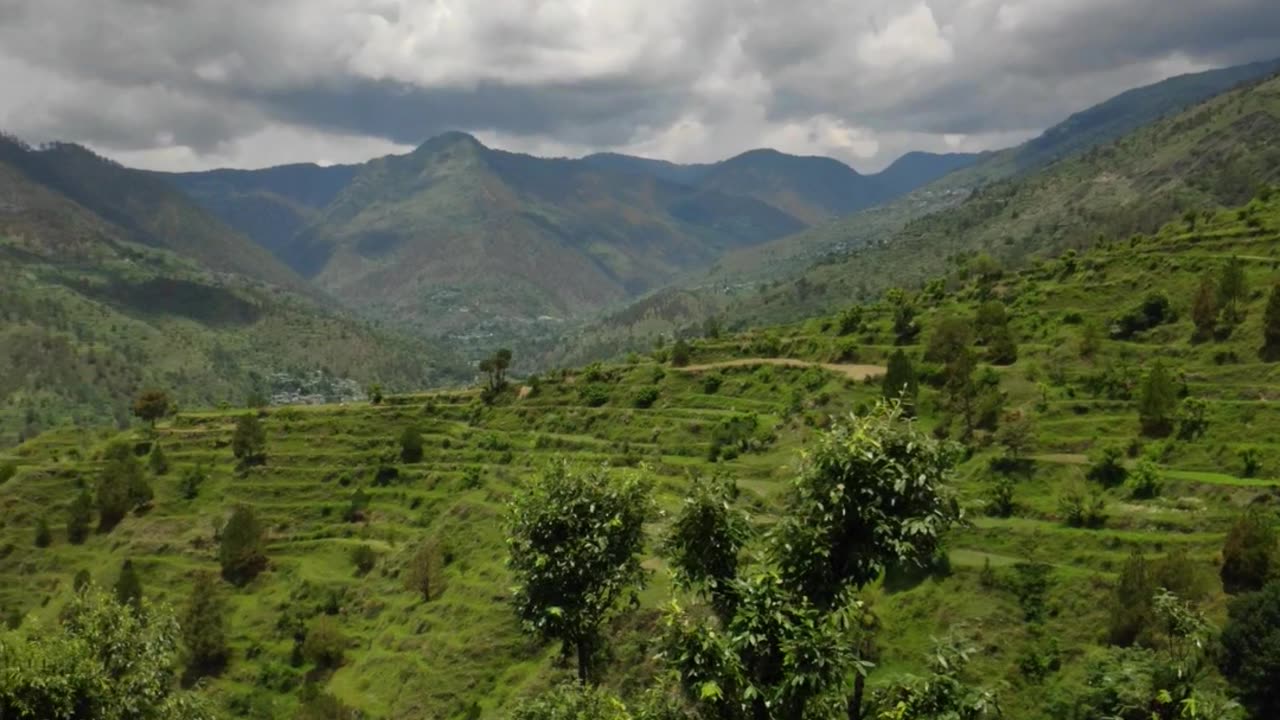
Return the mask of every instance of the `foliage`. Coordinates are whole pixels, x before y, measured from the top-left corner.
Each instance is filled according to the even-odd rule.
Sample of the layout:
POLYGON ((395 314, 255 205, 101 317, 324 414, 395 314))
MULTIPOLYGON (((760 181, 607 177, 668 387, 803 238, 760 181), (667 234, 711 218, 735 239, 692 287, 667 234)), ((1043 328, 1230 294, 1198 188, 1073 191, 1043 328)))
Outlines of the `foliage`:
POLYGON ((962 679, 961 674, 975 651, 953 637, 938 642, 929 659, 929 674, 921 677, 908 676, 875 693, 872 704, 878 709, 875 717, 879 720, 978 720, 982 718, 1000 718, 1002 713, 994 692, 984 689, 962 679))
POLYGON ((1221 578, 1226 592, 1234 594, 1260 590, 1280 568, 1280 547, 1277 543, 1274 515, 1260 508, 1251 508, 1238 517, 1228 532, 1222 550, 1221 578))
POLYGON ((153 444, 152 449, 148 456, 148 468, 153 475, 159 476, 167 474, 169 470, 169 463, 160 443, 157 442, 153 444))
POLYGON ((399 439, 400 451, 401 460, 406 463, 417 463, 421 461, 423 457, 423 438, 421 433, 416 426, 406 426, 402 432, 399 439))
POLYGON ((972 324, 966 319, 955 316, 943 317, 936 323, 931 331, 924 355, 924 359, 928 362, 949 363, 958 355, 966 350, 973 342, 974 333, 972 324))
POLYGON ((659 396, 659 391, 657 387, 651 386, 646 386, 637 390, 632 399, 632 403, 634 407, 642 409, 651 408, 657 400, 659 396))
POLYGON ((192 466, 185 471, 180 482, 180 488, 183 498, 187 500, 194 500, 199 494, 199 489, 207 479, 207 473, 201 466, 192 466))
POLYGON ((1036 444, 1036 424, 1035 419, 1028 411, 1019 410, 1009 414, 997 430, 994 437, 995 441, 1005 449, 1006 456, 1015 461, 1022 460, 1036 444))
POLYGON ((242 467, 246 467, 262 464, 266 457, 266 438, 265 429, 255 413, 247 413, 238 417, 232 439, 232 448, 234 457, 239 461, 242 467))
POLYGON ((201 572, 196 575, 187 604, 180 619, 183 644, 186 650, 186 664, 189 676, 196 677, 218 673, 226 664, 231 654, 227 636, 227 612, 226 603, 216 577, 211 573, 201 572))
POLYGON ((861 331, 863 327, 865 313, 861 305, 854 305, 847 308, 838 315, 836 322, 836 331, 838 336, 847 336, 861 331))
POLYGON ((1261 358, 1267 362, 1274 362, 1280 359, 1280 282, 1272 285, 1263 317, 1263 345, 1260 351, 1261 358))
POLYGON ((370 545, 361 543, 352 548, 350 555, 352 563, 355 566, 357 575, 363 576, 370 572, 376 565, 378 558, 378 552, 370 545))
POLYGON ((1280 675, 1280 579, 1267 584, 1260 592, 1243 595, 1232 600, 1228 607, 1228 619, 1222 630, 1221 641, 1222 651, 1219 662, 1222 673, 1239 692, 1244 703, 1257 718, 1280 717, 1280 683, 1275 682, 1280 675))
POLYGON ((445 591, 445 580, 444 576, 445 556, 444 549, 439 539, 433 536, 422 541, 411 556, 406 572, 405 579, 407 588, 421 595, 425 602, 439 597, 445 591))
POLYGON ((1108 616, 1109 625, 1108 640, 1112 645, 1127 646, 1134 644, 1152 620, 1152 600, 1154 596, 1154 586, 1148 562, 1142 554, 1134 552, 1129 557, 1121 569, 1111 595, 1108 616))
POLYGON ((678 338, 673 345, 670 354, 670 363, 672 367, 684 367, 689 364, 691 356, 691 350, 689 344, 682 338, 678 338))
POLYGON ((0 634, 0 716, 17 720, 49 720, 54 718, 108 720, 206 720, 214 716, 190 695, 174 692, 178 628, 171 615, 161 607, 139 614, 117 603, 92 585, 71 597, 58 626, 31 625, 20 630, 0 634))
POLYGON ((1013 479, 1007 476, 1001 476, 995 481, 990 491, 986 508, 987 514, 993 517, 1007 518, 1013 515, 1016 508, 1015 499, 1015 485, 1013 479))
POLYGON ((1241 462, 1241 477, 1246 478, 1256 478, 1260 471, 1260 461, 1257 449, 1252 447, 1248 447, 1240 450, 1239 455, 1241 462))
POLYGON ((132 560, 126 559, 123 564, 113 591, 117 603, 133 608, 137 613, 142 611, 142 588, 140 579, 132 560))
POLYGON ((1085 488, 1078 484, 1069 484, 1060 496, 1058 506, 1059 513, 1064 523, 1071 527, 1097 529, 1103 527, 1106 521, 1105 504, 1105 498, 1095 490, 1086 492, 1085 488))
POLYGON ((1168 297, 1161 292, 1152 292, 1146 296, 1140 305, 1120 316, 1112 324, 1110 336, 1117 340, 1128 340, 1140 333, 1174 321, 1176 317, 1168 297))
POLYGON ((132 407, 133 414, 149 424, 154 425, 156 421, 168 415, 171 411, 172 405, 168 394, 161 390, 152 389, 142 392, 134 401, 132 407))
POLYGON ((900 345, 907 345, 912 343, 919 334, 921 328, 916 318, 917 312, 914 304, 903 290, 895 288, 886 293, 886 299, 891 306, 893 322, 892 327, 896 343, 900 345))
POLYGON ((82 489, 68 506, 66 524, 68 541, 73 544, 81 544, 88 538, 92 516, 92 500, 87 489, 82 489))
POLYGON ((222 576, 234 584, 243 585, 252 580, 266 566, 267 561, 263 551, 263 529, 252 509, 244 504, 235 507, 221 531, 221 539, 219 554, 222 576))
POLYGON ((302 655, 309 662, 322 669, 334 669, 342 665, 347 645, 349 641, 334 617, 323 614, 313 619, 308 627, 302 647, 302 655))
POLYGON ((1180 440, 1190 441, 1200 438, 1207 432, 1209 424, 1206 414, 1207 404, 1202 398, 1188 397, 1183 399, 1176 416, 1177 430, 1177 435, 1180 440))
POLYGON ((732 506, 738 495, 738 488, 731 480, 717 479, 696 479, 671 525, 663 547, 664 555, 669 559, 677 588, 701 590, 709 596, 719 615, 724 619, 732 616, 735 602, 734 581, 738 575, 739 555, 752 533, 746 514, 732 506))
POLYGON ((1193 339, 1199 341, 1207 340, 1213 337, 1216 327, 1219 312, 1216 280, 1211 273, 1207 273, 1202 277, 1192 303, 1191 315, 1195 329, 1193 339))
POLYGON ((34 536, 34 545, 38 548, 47 548, 52 542, 52 534, 47 520, 43 515, 37 518, 34 536))
POLYGON ((17 463, 10 461, 0 463, 0 485, 6 483, 16 475, 17 471, 17 463))
POLYGON ((1157 359, 1153 364, 1142 386, 1138 403, 1138 409, 1140 425, 1143 434, 1153 437, 1165 437, 1173 430, 1174 414, 1178 405, 1177 391, 1163 362, 1157 359))
POLYGON ((141 465, 127 444, 118 442, 109 446, 104 454, 104 463, 100 471, 96 491, 96 502, 99 515, 99 526, 101 531, 108 531, 116 526, 130 510, 141 507, 152 500, 152 491, 144 476, 141 465))
POLYGON ((847 587, 860 587, 877 578, 888 565, 923 565, 933 557, 947 528, 963 517, 948 483, 957 457, 954 448, 936 441, 903 415, 899 404, 882 404, 865 416, 852 415, 821 435, 804 457, 801 472, 790 488, 784 515, 771 537, 771 553, 786 584, 821 608, 839 602, 847 587))
POLYGON ((383 390, 381 385, 377 383, 373 383, 367 388, 366 393, 370 403, 374 405, 380 405, 384 398, 383 390))
POLYGON ((490 356, 479 362, 479 370, 486 375, 488 392, 495 393, 506 385, 506 373, 509 368, 513 358, 513 354, 511 350, 503 348, 496 351, 490 356))
POLYGON ((910 359, 903 350, 897 349, 889 358, 886 369, 886 373, 882 382, 882 393, 885 400, 901 402, 906 414, 914 414, 919 391, 918 382, 915 371, 910 359))
POLYGON ((1104 445, 1096 452, 1086 473, 1087 478, 1105 488, 1117 487, 1124 483, 1128 476, 1128 471, 1123 462, 1123 450, 1117 445, 1104 445))
POLYGON ((1128 483, 1131 496, 1136 499, 1151 499, 1159 496, 1163 485, 1159 470, 1155 464, 1149 460, 1141 459, 1128 479, 1128 483))
POLYGON ((507 517, 509 565, 517 581, 514 600, 518 616, 528 630, 546 638, 554 638, 577 648, 579 679, 585 682, 589 676, 590 659, 597 645, 601 627, 623 596, 636 593, 646 579, 639 555, 644 543, 644 524, 652 512, 649 482, 633 474, 614 480, 605 468, 577 470, 560 461, 534 477, 511 498, 507 517))
POLYGON ((1247 299, 1248 289, 1246 274, 1242 261, 1237 257, 1232 256, 1222 268, 1218 285, 1218 302, 1221 307, 1224 321, 1230 325, 1238 324, 1242 318, 1240 304, 1247 299))

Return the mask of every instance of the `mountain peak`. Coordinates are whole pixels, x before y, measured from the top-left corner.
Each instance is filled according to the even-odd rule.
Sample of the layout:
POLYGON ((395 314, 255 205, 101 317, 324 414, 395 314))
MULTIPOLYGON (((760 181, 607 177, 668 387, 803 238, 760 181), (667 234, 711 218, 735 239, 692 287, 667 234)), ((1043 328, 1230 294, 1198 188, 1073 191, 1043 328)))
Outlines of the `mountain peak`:
POLYGON ((469 147, 475 149, 485 149, 484 145, 474 136, 464 131, 448 131, 432 137, 423 142, 416 151, 437 151, 449 148, 462 147, 469 147))

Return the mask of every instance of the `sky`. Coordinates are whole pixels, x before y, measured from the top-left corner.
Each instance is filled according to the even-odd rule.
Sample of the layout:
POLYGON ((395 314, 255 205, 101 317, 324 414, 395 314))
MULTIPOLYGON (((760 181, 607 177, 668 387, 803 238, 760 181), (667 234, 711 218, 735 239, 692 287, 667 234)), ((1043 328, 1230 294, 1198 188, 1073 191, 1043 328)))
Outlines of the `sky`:
POLYGON ((491 146, 546 156, 574 156, 605 149, 683 162, 716 161, 755 147, 838 158, 865 172, 877 171, 906 151, 976 151, 1011 146, 1078 111, 1127 89, 1178 74, 1280 56, 1280 3, 1275 0, 0 0, 0 129, 31 142, 61 140, 82 143, 127 165, 166 170, 269 166, 291 162, 354 162, 409 149, 443 130, 467 130, 491 146))

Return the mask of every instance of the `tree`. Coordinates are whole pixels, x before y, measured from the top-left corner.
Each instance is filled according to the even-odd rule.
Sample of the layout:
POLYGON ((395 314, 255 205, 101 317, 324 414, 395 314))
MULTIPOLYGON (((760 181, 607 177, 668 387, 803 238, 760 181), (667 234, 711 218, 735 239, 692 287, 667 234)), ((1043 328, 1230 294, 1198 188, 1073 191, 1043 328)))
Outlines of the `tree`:
POLYGON ((751 529, 744 513, 732 507, 739 490, 733 481, 700 479, 695 481, 672 525, 664 544, 664 554, 669 558, 676 586, 685 589, 696 589, 705 593, 722 619, 733 615, 735 601, 733 580, 737 577, 740 551, 750 537, 751 529))
POLYGON ((131 560, 126 559, 123 564, 114 589, 115 598, 118 603, 131 607, 137 612, 142 613, 142 588, 140 579, 131 560))
POLYGON ((1276 283, 1272 287, 1264 314, 1263 323, 1264 344, 1260 352, 1261 358, 1267 362, 1274 362, 1280 359, 1280 283, 1276 283))
POLYGON ((1277 546, 1277 534, 1272 516, 1264 510, 1251 508, 1239 517, 1230 529, 1224 542, 1220 573, 1225 591, 1232 594, 1255 591, 1261 589, 1273 574, 1280 570, 1280 550, 1277 546))
POLYGON ((598 688, 568 684, 558 686, 547 692, 520 705, 511 716, 513 720, 633 720, 633 716, 619 698, 610 693, 598 688))
POLYGON ((223 577, 234 584, 242 585, 252 580, 266 566, 266 559, 263 553, 263 530, 252 509, 247 506, 241 505, 235 508, 222 530, 219 555, 223 577))
POLYGON ((976 359, 972 350, 966 346, 961 348, 952 356, 945 369, 945 378, 944 391, 951 411, 960 415, 964 422, 963 440, 967 441, 973 437, 980 393, 980 388, 974 377, 976 366, 976 359))
POLYGON ((96 491, 100 530, 106 532, 115 527, 130 510, 144 506, 152 500, 152 491, 145 478, 142 467, 128 444, 116 441, 104 451, 104 464, 100 470, 96 491))
POLYGON ((66 524, 68 540, 71 544, 81 544, 87 539, 92 518, 92 500, 87 489, 82 489, 68 506, 66 524))
POLYGON ((1217 292, 1217 284, 1212 274, 1206 273, 1201 280, 1193 300, 1191 314, 1195 329, 1192 341, 1202 341, 1212 338, 1215 331, 1219 310, 1217 292))
POLYGON ((901 288, 892 288, 886 294, 886 300, 890 305, 893 321, 893 328, 896 344, 901 345, 908 345, 914 342, 920 331, 920 327, 916 320, 917 311, 911 300, 901 288))
POLYGON ((1175 412, 1178 405, 1177 391, 1162 361, 1157 359, 1153 364, 1142 386, 1138 404, 1139 419, 1142 433, 1151 437, 1165 437, 1172 431, 1175 412))
POLYGON ((52 534, 48 524, 47 519, 43 516, 37 517, 34 536, 34 545, 38 548, 47 548, 52 542, 52 534))
POLYGON ((703 334, 705 338, 713 340, 719 339, 722 333, 722 329, 720 321, 716 316, 709 316, 704 322, 703 334))
POLYGON ((690 361, 691 352, 689 344, 682 338, 678 338, 673 345, 671 350, 670 361, 672 367, 684 367, 688 365, 690 361))
POLYGON ((384 398, 382 386, 378 383, 372 383, 367 389, 366 394, 371 404, 376 405, 380 405, 384 398))
POLYGON ((232 439, 232 448, 234 457, 239 461, 241 467, 248 467, 265 463, 266 451, 266 436, 264 427, 256 414, 248 413, 238 417, 232 439))
POLYGON ((864 311, 861 305, 855 305, 845 309, 837 317, 836 327, 837 335, 842 336, 846 336, 860 331, 863 325, 864 311))
POLYGON ((1239 693, 1241 698, 1256 718, 1269 718, 1280 717, 1280 643, 1280 580, 1270 582, 1261 591, 1234 598, 1228 606, 1228 618, 1221 635, 1220 670, 1239 693))
POLYGON ((417 463, 421 461, 423 457, 423 438, 421 432, 414 426, 408 426, 402 432, 399 440, 400 448, 400 455, 403 462, 408 463, 417 463))
POLYGON ((440 596, 446 587, 443 572, 445 563, 443 547, 437 538, 431 537, 422 542, 411 557, 405 578, 408 589, 420 593, 424 601, 429 601, 440 596))
POLYGON ((890 357, 887 364, 886 373, 882 382, 882 394, 886 400, 901 402, 905 414, 913 416, 918 396, 918 382, 915 371, 910 359, 903 350, 898 349, 890 357))
POLYGON ((1097 483, 1106 488, 1118 487, 1124 483, 1128 476, 1128 471, 1123 462, 1123 452, 1121 448, 1115 445, 1106 445, 1095 451, 1091 460, 1091 464, 1085 475, 1089 480, 1097 483))
POLYGON ((994 330, 988 343, 986 357, 987 361, 994 365, 1003 366, 1011 365, 1016 362, 1018 354, 1018 347, 1011 330, 1007 324, 994 330))
POLYGON ((969 321, 961 317, 952 316, 941 319, 934 327, 930 334, 924 357, 927 362, 950 362, 961 352, 968 349, 973 341, 973 328, 969 321))
POLYGON ((1239 305, 1247 299, 1248 292, 1246 275, 1243 264, 1238 257, 1232 257, 1222 269, 1218 286, 1218 301, 1223 311, 1224 319, 1230 325, 1238 324, 1241 319, 1242 312, 1239 305))
POLYGON ((961 679, 961 673, 975 651, 952 637, 938 642, 929 657, 929 675, 923 677, 907 676, 877 691, 872 703, 878 710, 876 717, 888 720, 977 720, 1001 717, 1001 710, 994 693, 961 679))
POLYGON ((492 355, 482 360, 479 365, 479 370, 487 375, 487 388, 490 393, 496 393, 506 385, 506 374, 513 357, 512 351, 508 349, 499 349, 492 355))
POLYGON ((168 415, 171 411, 171 403, 168 394, 162 390, 150 389, 142 392, 134 401, 132 407, 133 414, 153 427, 158 420, 168 415))
POLYGON ((1103 333, 1100 324, 1094 320, 1088 320, 1082 325, 1080 336, 1078 343, 1078 352, 1081 358, 1086 359, 1091 359, 1095 357, 1100 349, 1103 339, 1103 333))
POLYGON ((169 464, 166 456, 159 442, 155 442, 148 457, 148 468, 153 475, 159 476, 167 474, 169 470, 169 464))
POLYGON ((180 484, 180 488, 184 499, 192 500, 198 497, 200 487, 207 479, 207 474, 203 467, 197 466, 191 466, 184 473, 180 484))
POLYGON ((308 627, 302 647, 302 656, 320 669, 335 669, 343 664, 348 639, 332 616, 322 614, 312 620, 308 627))
POLYGON ((974 334, 978 345, 989 345, 996 339, 997 335, 1007 329, 1008 317, 1004 304, 997 300, 990 300, 981 304, 978 309, 974 321, 974 334))
POLYGON ((1022 460, 1036 444, 1036 426, 1034 418, 1029 412, 1022 410, 1017 410, 1012 412, 1000 426, 995 435, 995 441, 1004 447, 1007 457, 1017 462, 1022 460))
POLYGON ((182 639, 186 649, 186 660, 188 675, 194 677, 216 674, 224 668, 230 656, 226 626, 227 612, 225 600, 220 590, 218 581, 212 573, 202 572, 196 575, 191 594, 181 619, 182 639))
POLYGON ((1109 643, 1123 647, 1133 645, 1152 620, 1153 611, 1152 602, 1156 588, 1147 561, 1141 553, 1134 551, 1121 569, 1119 577, 1112 591, 1108 615, 1109 621, 1109 643))
POLYGON ((110 596, 91 585, 71 597, 58 625, 27 623, 19 630, 0 634, 0 654, 6 660, 0 674, 0 717, 15 720, 83 719, 210 720, 214 717, 197 695, 175 692, 178 629, 172 615, 158 608, 139 613, 113 601, 110 596))
POLYGON ((653 511, 650 484, 635 474, 613 480, 604 467, 577 472, 562 462, 555 464, 515 493, 510 503, 507 521, 509 564, 516 578, 515 603, 518 615, 527 629, 547 638, 558 639, 577 650, 579 681, 585 684, 589 678, 590 660, 599 640, 600 629, 624 594, 633 594, 644 584, 645 574, 639 560, 644 540, 644 524, 653 511))

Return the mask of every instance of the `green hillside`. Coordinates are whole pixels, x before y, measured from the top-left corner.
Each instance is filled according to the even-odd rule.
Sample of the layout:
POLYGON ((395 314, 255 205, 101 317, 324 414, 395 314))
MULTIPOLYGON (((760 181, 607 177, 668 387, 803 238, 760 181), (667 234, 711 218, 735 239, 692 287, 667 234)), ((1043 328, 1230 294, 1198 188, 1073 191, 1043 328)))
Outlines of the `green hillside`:
POLYGON ((981 252, 1008 264, 1089 245, 1099 237, 1151 231, 1182 213, 1242 202, 1261 184, 1277 180, 1275 131, 1280 112, 1276 78, 1249 83, 1133 132, 1107 145, 1121 131, 1275 68, 1273 62, 1183 77, 1131 92, 1081 114, 1023 146, 996 154, 893 202, 793 236, 725 255, 709 273, 694 277, 573 333, 556 356, 575 360, 603 356, 718 315, 729 327, 788 321, 821 313, 832 305, 876 295, 889 286, 914 286, 981 252), (1033 173, 1029 171, 1070 150, 1076 152, 1033 173), (665 315, 645 310, 659 306, 665 315))
POLYGON ((251 392, 285 397, 361 395, 367 382, 416 387, 448 380, 457 367, 446 354, 372 328, 347 316, 255 245, 223 227, 171 189, 153 194, 155 180, 129 185, 139 174, 122 170, 77 150, 62 148, 51 152, 68 154, 82 171, 106 185, 95 192, 123 199, 117 224, 93 211, 28 169, 50 158, 23 156, 21 165, 0 160, 0 269, 7 281, 0 286, 0 447, 55 426, 128 422, 128 403, 144 387, 170 387, 183 405, 242 404, 251 392))
MULTIPOLYGON (((662 612, 674 594, 686 606, 698 600, 672 589, 659 542, 697 475, 722 475, 738 482, 741 506, 761 530, 773 524, 801 456, 833 419, 868 410, 883 392, 876 377, 898 349, 912 359, 919 382, 918 422, 936 436, 962 440, 967 450, 952 480, 972 522, 946 535, 946 552, 923 574, 897 570, 862 593, 875 615, 873 691, 923 669, 934 638, 960 632, 976 647, 963 681, 997 691, 1006 718, 1102 717, 1111 712, 1096 669, 1127 668, 1143 651, 1111 648, 1109 641, 1130 632, 1157 657, 1168 638, 1146 615, 1121 612, 1151 594, 1117 595, 1137 552, 1216 626, 1225 622, 1228 598, 1219 579, 1223 538, 1246 507, 1258 507, 1275 526, 1280 422, 1270 403, 1280 375, 1263 338, 1280 262, 1280 191, 1267 190, 1243 207, 1194 214, 1142 237, 1112 236, 1086 250, 1030 261, 1022 269, 950 274, 926 289, 802 323, 711 337, 690 343, 687 367, 671 367, 675 346, 613 364, 552 373, 483 398, 479 390, 391 396, 382 402, 263 410, 265 463, 237 468, 233 427, 245 411, 196 411, 118 436, 143 455, 158 443, 171 468, 149 478, 155 500, 111 530, 72 546, 62 529, 65 509, 81 487, 95 485, 112 432, 52 431, 14 450, 15 476, 1 486, 0 603, 31 621, 56 616, 79 569, 110 587, 126 558, 134 562, 146 602, 185 603, 196 571, 218 569, 218 531, 234 505, 252 506, 266 531, 267 569, 241 589, 227 585, 230 664, 201 690, 232 717, 286 718, 321 689, 372 718, 505 718, 524 699, 572 673, 555 645, 538 643, 521 632, 512 609, 502 519, 511 494, 554 459, 652 477, 663 514, 649 527, 646 566, 653 574, 637 605, 608 626, 603 685, 633 700, 661 679, 662 612), (429 597, 407 587, 411 564, 426 543, 429 597), (1158 359, 1171 379, 1162 403, 1141 400, 1158 359), (317 655, 306 637, 337 626, 341 656, 317 655), (410 426, 422 435, 422 458, 406 462, 398 438, 410 426), (42 516, 53 527, 50 546, 32 547, 42 516), (979 359, 969 384, 956 358, 970 351, 979 359), (209 477, 192 491, 186 476, 201 467, 209 477), (361 547, 374 565, 362 572, 353 560, 361 547), (1209 278, 1212 313, 1196 297, 1209 278), (1096 462, 1108 447, 1119 451, 1115 463, 1096 462)), ((1225 689, 1209 666, 1195 684, 1206 693, 1225 689)))

